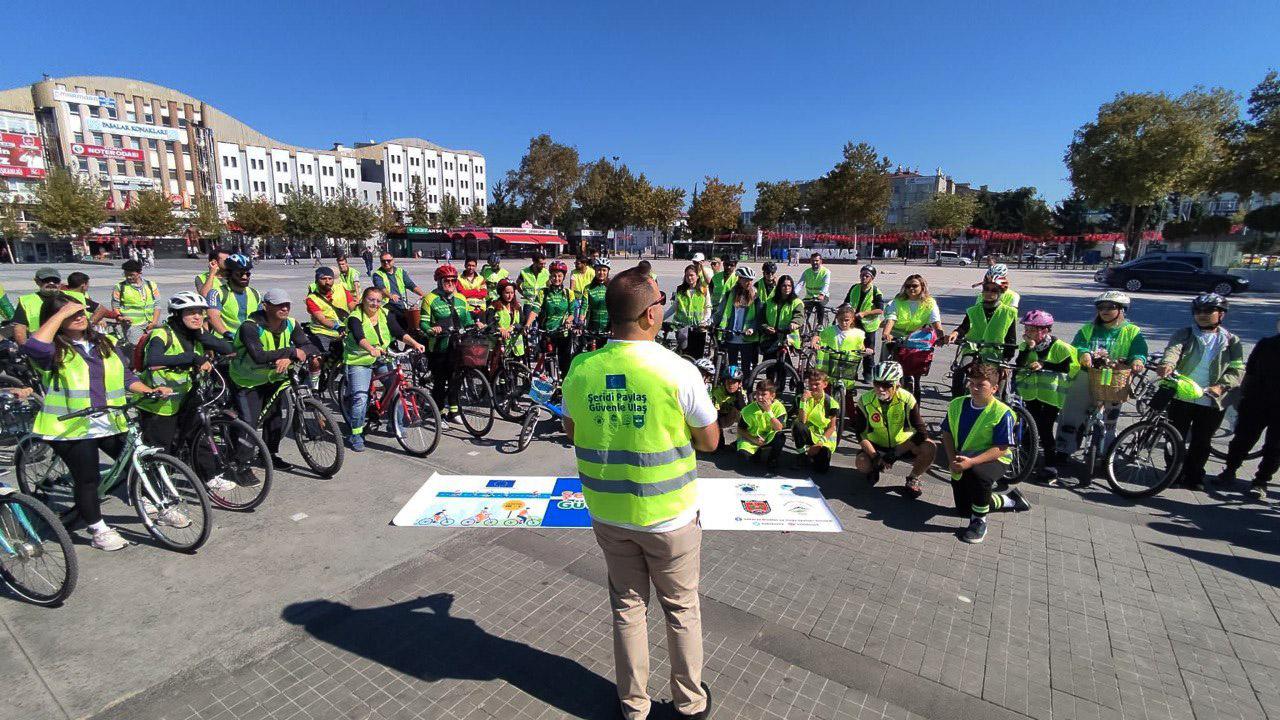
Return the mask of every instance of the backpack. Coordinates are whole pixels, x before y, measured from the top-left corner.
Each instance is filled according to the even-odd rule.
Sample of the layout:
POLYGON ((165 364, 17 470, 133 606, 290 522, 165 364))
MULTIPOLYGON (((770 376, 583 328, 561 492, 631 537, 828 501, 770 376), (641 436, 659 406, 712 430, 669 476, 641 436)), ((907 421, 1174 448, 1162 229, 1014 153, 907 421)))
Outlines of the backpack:
POLYGON ((143 335, 139 342, 134 346, 130 363, 131 369, 134 373, 140 373, 146 370, 145 360, 146 352, 146 348, 152 336, 163 331, 169 333, 165 340, 166 347, 173 341, 173 335, 166 327, 160 326, 143 335))

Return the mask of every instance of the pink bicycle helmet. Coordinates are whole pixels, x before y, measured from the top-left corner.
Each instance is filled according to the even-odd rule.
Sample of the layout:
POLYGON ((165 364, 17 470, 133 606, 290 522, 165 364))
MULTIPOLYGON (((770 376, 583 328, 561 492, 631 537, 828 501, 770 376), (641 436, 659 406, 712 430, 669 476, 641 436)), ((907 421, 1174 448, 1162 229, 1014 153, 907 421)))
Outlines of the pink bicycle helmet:
POLYGON ((1031 310, 1024 315, 1020 324, 1033 327, 1052 327, 1054 319, 1050 313, 1040 310, 1031 310))

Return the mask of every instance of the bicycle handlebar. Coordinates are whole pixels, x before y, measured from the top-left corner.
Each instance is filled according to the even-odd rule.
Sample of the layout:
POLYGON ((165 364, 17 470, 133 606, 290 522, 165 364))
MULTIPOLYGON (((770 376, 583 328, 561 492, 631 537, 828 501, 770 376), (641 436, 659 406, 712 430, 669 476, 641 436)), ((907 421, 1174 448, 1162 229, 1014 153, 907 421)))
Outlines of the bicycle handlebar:
POLYGON ((142 393, 133 398, 131 398, 122 406, 95 406, 59 416, 59 421, 64 421, 77 418, 105 414, 109 412, 121 411, 134 407, 140 402, 147 399, 158 399, 164 395, 158 391, 147 393, 142 393))

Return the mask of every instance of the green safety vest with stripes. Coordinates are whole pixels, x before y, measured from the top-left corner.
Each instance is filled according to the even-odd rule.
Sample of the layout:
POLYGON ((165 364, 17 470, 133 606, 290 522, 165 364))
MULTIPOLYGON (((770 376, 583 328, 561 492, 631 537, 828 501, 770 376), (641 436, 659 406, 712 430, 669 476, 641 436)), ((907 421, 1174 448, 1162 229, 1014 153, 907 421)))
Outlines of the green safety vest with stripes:
MULTIPOLYGON (((1010 289, 1005 289, 999 300, 1000 304, 1012 307, 1016 310, 1020 303, 1020 294, 1010 289)), ((983 301, 983 297, 980 293, 975 300, 975 305, 981 305, 983 301)))
POLYGON ((918 302, 918 306, 914 312, 910 311, 909 301, 900 297, 894 297, 895 320, 892 333, 896 337, 904 337, 917 330, 930 324, 930 319, 933 310, 936 306, 936 301, 931 297, 926 300, 918 302))
POLYGON ((23 295, 19 298, 19 306, 24 312, 27 327, 33 332, 40 327, 41 322, 40 318, 46 298, 38 292, 34 292, 23 295))
MULTIPOLYGON (((372 320, 362 309, 359 313, 365 340, 375 347, 385 351, 391 344, 390 331, 386 309, 379 309, 376 320, 372 320)), ((376 359, 356 340, 352 334, 348 333, 344 339, 343 347, 345 364, 353 366, 372 366, 376 359)))
MULTIPOLYGON (((76 347, 63 354, 63 362, 57 371, 41 370, 40 374, 46 389, 42 406, 34 421, 32 432, 45 438, 67 440, 83 438, 90 430, 90 418, 78 417, 63 421, 60 416, 91 407, 89 363, 76 347)), ((126 403, 125 364, 114 350, 103 359, 105 388, 107 405, 111 407, 123 407, 126 403)), ((109 422, 114 434, 127 431, 128 423, 125 411, 109 413, 109 422)))
POLYGON ((823 288, 827 286, 830 272, 824 265, 816 273, 811 267, 806 269, 802 274, 801 279, 801 284, 805 289, 805 299, 814 298, 823 291, 823 288))
POLYGON ((865 332, 856 328, 850 328, 847 333, 834 326, 826 326, 819 333, 819 347, 816 354, 816 365, 834 379, 855 380, 861 364, 861 353, 865 346, 865 332), (834 357, 832 351, 848 354, 834 357))
POLYGON ((676 295, 676 308, 673 319, 677 325, 686 326, 694 326, 701 325, 706 315, 708 296, 705 290, 696 287, 689 290, 677 290, 676 295))
POLYGON ((490 302, 498 299, 498 286, 502 280, 507 279, 510 274, 508 270, 504 269, 495 270, 491 266, 487 265, 480 271, 486 282, 488 291, 487 298, 490 302))
POLYGON ((806 413, 805 426, 809 432, 810 444, 825 447, 834 452, 836 448, 838 433, 830 438, 826 438, 824 434, 831 422, 835 421, 835 415, 828 415, 828 411, 836 411, 832 406, 835 399, 829 394, 824 392, 822 398, 801 399, 798 404, 798 408, 806 413))
POLYGON ((1024 362, 1028 364, 1036 362, 1058 364, 1065 360, 1070 360, 1068 373, 1061 373, 1043 369, 1036 373, 1024 368, 1018 370, 1015 375, 1018 393, 1024 401, 1037 400, 1060 409, 1064 407, 1068 390, 1079 369, 1076 349, 1068 343, 1056 338, 1041 357, 1040 352, 1028 347, 1024 341, 1018 349, 1025 353, 1024 362))
POLYGON ((911 438, 916 431, 907 423, 912 410, 916 405, 916 398, 900 385, 886 407, 880 400, 873 389, 862 394, 858 400, 862 412, 867 422, 867 428, 861 437, 878 447, 889 449, 896 448, 911 438))
MULTIPOLYGON (((968 395, 953 399, 948 406, 947 416, 948 430, 957 448, 957 454, 972 457, 979 455, 994 446, 994 429, 1005 415, 1010 411, 1009 407, 998 399, 993 397, 972 425, 968 433, 963 439, 959 437, 959 429, 960 417, 965 403, 969 402, 972 397, 968 395)), ((1012 449, 1007 449, 998 459, 1001 463, 1012 464, 1012 449)), ((951 476, 953 480, 959 480, 962 474, 953 472, 951 476)))
MULTIPOLYGON (((745 338, 749 342, 760 342, 760 335, 756 320, 759 302, 753 302, 744 308, 745 312, 742 330, 752 329, 756 331, 752 336, 745 338)), ((720 317, 717 322, 717 327, 728 332, 736 308, 731 297, 725 300, 720 317)))
POLYGON ((799 348, 801 340, 799 329, 789 330, 791 321, 797 308, 803 312, 803 300, 796 297, 784 304, 780 304, 771 297, 764 301, 764 326, 773 328, 780 334, 786 335, 788 343, 794 348, 799 348))
MULTIPOLYGON (((772 403, 767 412, 756 402, 750 403, 743 409, 741 419, 751 436, 764 440, 765 444, 772 442, 777 432, 771 424, 771 418, 777 418, 781 420, 785 429, 787 412, 785 406, 776 398, 772 403)), ((744 438, 740 438, 736 444, 736 448, 753 454, 761 447, 744 438)))
MULTIPOLYGON (((156 415, 171 416, 177 413, 183 401, 191 390, 193 369, 189 367, 160 367, 153 369, 147 367, 140 374, 140 379, 152 388, 164 386, 173 389, 173 394, 154 399, 141 399, 138 404, 140 408, 156 415)), ((175 331, 166 325, 161 325, 141 341, 145 359, 146 347, 153 338, 159 337, 163 340, 165 355, 179 355, 185 352, 175 331)), ((204 346, 195 340, 192 351, 200 355, 204 355, 204 346)))
POLYGON ((325 319, 325 324, 311 322, 308 327, 313 334, 336 338, 340 334, 338 329, 334 328, 335 323, 340 326, 350 314, 349 306, 355 297, 340 284, 336 284, 332 287, 331 298, 327 298, 320 292, 318 287, 314 283, 310 286, 308 297, 321 309, 321 313, 325 319))
POLYGON ((219 310, 223 323, 230 332, 237 333, 240 326, 247 318, 261 307, 261 297, 257 290, 251 287, 246 287, 244 292, 245 296, 246 306, 241 307, 239 298, 229 285, 225 283, 219 289, 221 304, 219 310))
POLYGON ((356 288, 358 287, 359 277, 357 272, 354 268, 348 267, 346 271, 337 273, 337 284, 340 285, 354 298, 356 294, 356 288))
POLYGON ((562 387, 568 415, 574 422, 574 445, 584 498, 592 517, 605 522, 647 527, 676 518, 697 503, 696 460, 689 427, 672 378, 686 371, 679 356, 653 343, 613 343, 575 357, 562 387))
POLYGON ((449 298, 432 291, 425 296, 422 306, 423 310, 419 323, 419 329, 430 335, 430 327, 437 326, 444 328, 447 332, 429 336, 427 346, 429 351, 436 352, 447 350, 450 342, 449 328, 460 329, 471 326, 474 322, 465 300, 459 293, 455 292, 449 298))
MULTIPOLYGON (((1017 323, 1017 311, 1010 305, 996 305, 989 320, 982 305, 969 306, 966 312, 970 324, 964 339, 975 342, 1004 343, 1007 339, 1009 330, 1017 323)), ((983 348, 978 353, 981 358, 996 359, 1001 355, 1001 350, 994 348, 983 348)))
MULTIPOLYGON (((1126 320, 1117 331, 1106 343, 1109 358, 1116 361, 1127 361, 1132 343, 1142 333, 1140 328, 1126 320)), ((1093 347, 1093 338, 1095 327, 1095 322, 1089 322, 1082 326, 1079 331, 1084 341, 1086 352, 1094 352, 1100 348, 1093 347)))
POLYGON ((538 296, 540 291, 547 286, 549 278, 549 271, 545 266, 542 270, 535 274, 528 268, 522 269, 519 274, 518 281, 518 285, 521 296, 526 302, 533 302, 538 296))
MULTIPOLYGON (((242 338, 242 333, 237 331, 234 344, 236 355, 229 368, 232 381, 241 388, 250 388, 273 382, 278 382, 285 379, 286 375, 275 371, 273 362, 263 366, 256 365, 247 351, 242 338)), ((261 344, 264 351, 270 352, 290 347, 295 321, 288 317, 280 333, 274 333, 262 325, 257 325, 261 344)))
POLYGON ((374 271, 372 275, 375 281, 380 278, 383 281, 381 287, 384 288, 388 295, 393 294, 400 296, 403 301, 407 286, 403 269, 396 266, 390 274, 381 269, 374 271))
POLYGON ((137 287, 125 280, 117 284, 117 288, 119 296, 120 315, 135 325, 144 325, 150 323, 154 319, 158 295, 156 285, 151 281, 144 279, 142 289, 137 287))
MULTIPOLYGON (((855 312, 866 312, 874 309, 875 299, 882 296, 879 289, 873 284, 868 291, 863 292, 860 283, 853 286, 848 295, 849 304, 853 306, 855 312), (855 293, 859 293, 861 297, 855 300, 855 293)), ((883 319, 883 314, 861 318, 862 329, 867 332, 873 332, 878 329, 883 319)))
MULTIPOLYGON (((512 328, 523 324, 521 317, 521 310, 518 305, 513 309, 506 308, 499 304, 494 306, 494 316, 496 325, 500 329, 512 328)), ((521 334, 512 334, 506 343, 507 354, 519 357, 524 355, 524 340, 521 334)))
POLYGON ((710 298, 713 306, 718 305, 736 282, 736 279, 730 281, 730 277, 735 273, 729 272, 721 271, 714 274, 711 281, 710 298))

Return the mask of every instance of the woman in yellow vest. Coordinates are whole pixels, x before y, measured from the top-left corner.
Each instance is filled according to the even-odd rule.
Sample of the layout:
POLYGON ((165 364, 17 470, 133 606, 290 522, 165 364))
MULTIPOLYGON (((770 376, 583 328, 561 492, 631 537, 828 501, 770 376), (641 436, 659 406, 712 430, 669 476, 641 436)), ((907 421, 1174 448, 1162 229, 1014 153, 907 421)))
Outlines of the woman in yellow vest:
POLYGON ((1052 334, 1053 316, 1046 311, 1032 310, 1023 317, 1024 334, 1015 363, 1018 367, 1015 376, 1018 393, 1037 426, 1043 453, 1043 467, 1041 475, 1050 484, 1056 484, 1058 454, 1054 426, 1065 402, 1070 383, 1078 375, 1079 367, 1075 348, 1052 334))
MULTIPOLYGON (((891 352, 890 343, 896 340, 901 341, 922 328, 931 327, 938 338, 944 338, 940 344, 945 344, 945 334, 937 302, 930 295, 927 281, 919 274, 912 274, 906 278, 900 291, 885 308, 885 323, 881 332, 881 339, 885 349, 881 357, 888 359, 900 359, 891 352)), ((904 377, 904 384, 915 397, 920 398, 920 376, 908 372, 904 377)))
POLYGON ((365 446, 363 436, 371 380, 375 372, 385 371, 386 367, 375 369, 375 365, 385 365, 380 359, 389 351, 392 340, 399 339, 419 353, 426 349, 401 326, 395 314, 388 314, 383 306, 384 293, 381 289, 371 286, 364 290, 359 308, 347 318, 343 349, 346 368, 347 395, 344 411, 350 430, 349 445, 354 452, 362 452, 365 446))
POLYGON ((992 510, 1010 509, 1020 511, 1031 510, 1031 505, 1017 488, 1003 494, 993 492, 995 485, 1005 474, 1011 462, 1012 447, 1017 443, 1013 412, 995 396, 1000 383, 998 367, 979 362, 971 366, 968 378, 971 394, 952 399, 942 425, 944 446, 947 454, 957 515, 970 517, 970 524, 960 538, 967 543, 981 543, 987 532, 987 514, 992 510))
MULTIPOLYGON (((35 419, 32 432, 46 440, 71 473, 74 483, 75 507, 79 517, 90 527, 93 548, 110 551, 122 549, 128 544, 102 518, 98 494, 100 450, 115 458, 122 450, 128 420, 123 410, 106 415, 60 420, 63 415, 92 407, 123 407, 126 403, 126 392, 171 394, 168 388, 153 389, 135 375, 110 338, 93 330, 89 325, 84 306, 65 296, 59 295, 46 304, 40 315, 40 326, 28 339, 24 350, 38 369, 46 389, 42 407, 35 419)), ((159 515, 157 522, 176 527, 186 527, 192 521, 176 509, 170 509, 159 515)))
POLYGON ((805 375, 805 390, 798 404, 797 415, 793 429, 793 439, 802 459, 807 457, 817 473, 827 472, 837 444, 838 420, 839 410, 836 399, 826 392, 828 383, 826 373, 816 368, 810 368, 805 375))
POLYGON ((506 353, 511 356, 524 357, 524 340, 518 328, 522 327, 521 316, 521 306, 516 297, 516 285, 505 279, 499 282, 497 288, 498 297, 489 308, 485 324, 496 328, 505 345, 506 353))
POLYGON ((711 315, 710 295, 707 286, 703 283, 694 265, 690 265, 685 268, 682 283, 675 289, 674 302, 668 304, 665 319, 673 323, 676 328, 677 350, 694 358, 701 358, 705 351, 706 328, 709 323, 711 315))
POLYGON ((724 335, 723 342, 727 355, 727 364, 740 367, 745 377, 749 377, 757 361, 759 338, 759 321, 763 313, 754 285, 755 273, 750 267, 744 266, 734 270, 734 276, 737 280, 731 291, 726 293, 715 309, 716 326, 724 335))
POLYGON ((869 380, 872 374, 876 336, 885 314, 885 301, 880 289, 876 286, 874 281, 879 271, 872 265, 864 265, 859 272, 859 283, 852 286, 847 295, 844 304, 853 308, 860 326, 866 334, 865 341, 866 347, 874 352, 865 355, 862 369, 864 379, 869 380))
POLYGON ((921 415, 919 403, 913 395, 900 385, 903 374, 903 367, 895 361, 887 360, 876 365, 873 374, 873 389, 861 395, 853 406, 852 417, 854 430, 860 438, 860 451, 855 457, 855 467, 873 486, 879 481, 881 472, 891 469, 896 461, 905 457, 912 457, 912 468, 905 481, 904 494, 913 500, 922 494, 921 477, 932 465, 936 456, 937 444, 928 437, 928 428, 921 415))
MULTIPOLYGON (((983 359, 994 361, 1001 358, 1008 361, 1013 359, 1017 348, 1017 310, 1012 306, 1004 304, 1001 299, 1005 292, 1007 277, 984 281, 981 302, 968 308, 960 324, 948 337, 948 342, 955 343, 961 338, 969 342, 1004 344, 1003 348, 980 348, 962 347, 957 351, 983 359)), ((967 379, 960 373, 956 373, 952 380, 952 398, 963 395, 967 379)))

